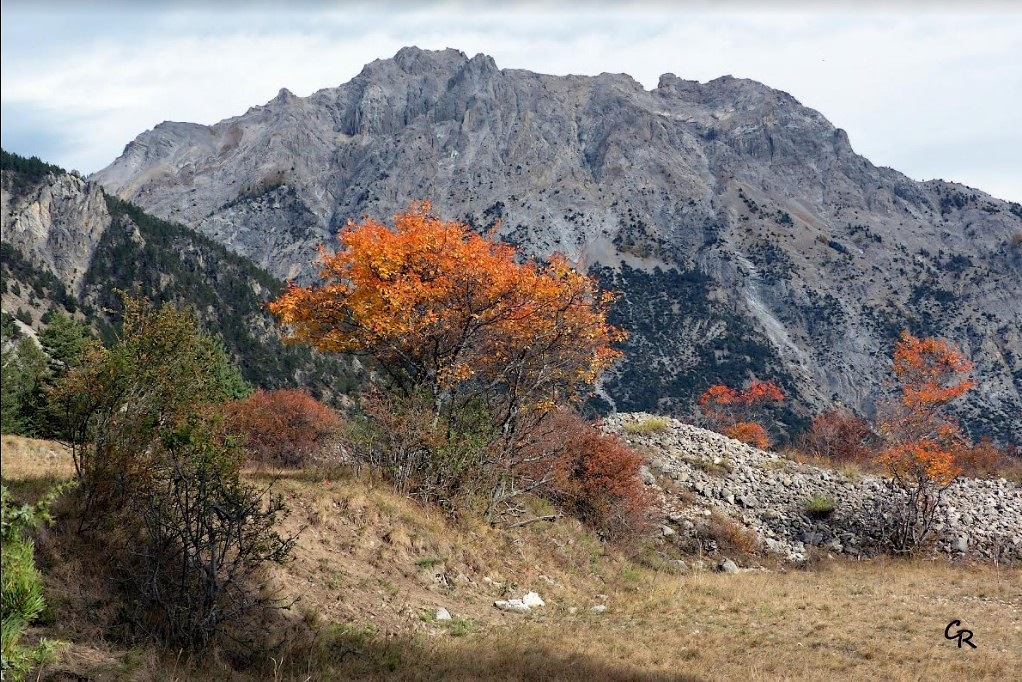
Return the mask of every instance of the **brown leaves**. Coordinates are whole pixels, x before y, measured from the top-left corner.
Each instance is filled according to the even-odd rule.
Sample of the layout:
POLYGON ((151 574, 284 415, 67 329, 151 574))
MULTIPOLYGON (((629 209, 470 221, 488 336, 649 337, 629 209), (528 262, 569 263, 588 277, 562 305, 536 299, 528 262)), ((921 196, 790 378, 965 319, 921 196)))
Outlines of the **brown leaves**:
POLYGON ((224 409, 232 430, 238 434, 252 458, 263 463, 287 467, 304 466, 313 456, 322 455, 341 427, 341 420, 337 413, 302 390, 283 389, 269 392, 258 390, 246 398, 228 403, 224 409))
POLYGON ((872 457, 875 451, 878 438, 870 423, 846 410, 840 409, 825 412, 815 417, 809 430, 799 438, 799 449, 807 454, 826 458, 836 462, 863 462, 872 457))
POLYGON ((618 538, 636 535, 644 530, 648 522, 647 515, 653 500, 639 477, 639 469, 645 460, 615 436, 603 433, 571 410, 558 410, 551 413, 546 423, 533 434, 537 437, 525 448, 527 465, 539 469, 536 479, 548 474, 548 483, 539 490, 575 517, 612 537, 618 538))

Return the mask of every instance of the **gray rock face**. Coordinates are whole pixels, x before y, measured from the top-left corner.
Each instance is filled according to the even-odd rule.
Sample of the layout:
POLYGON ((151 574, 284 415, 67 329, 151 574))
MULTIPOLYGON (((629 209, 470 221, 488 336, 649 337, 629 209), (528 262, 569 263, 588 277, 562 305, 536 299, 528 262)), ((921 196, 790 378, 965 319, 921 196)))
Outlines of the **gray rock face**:
MULTIPOLYGON (((699 503, 679 510, 673 505, 664 511, 664 522, 670 521, 682 535, 696 535, 709 509, 725 515, 755 533, 766 550, 794 561, 803 561, 810 547, 837 554, 867 556, 878 552, 880 525, 877 510, 899 493, 882 477, 866 475, 852 479, 841 473, 802 464, 676 420, 670 420, 667 429, 653 434, 628 434, 623 426, 650 417, 646 414, 615 414, 604 419, 604 428, 649 453, 650 470, 677 481, 676 474, 686 473, 690 490, 699 496, 699 503), (833 501, 834 511, 822 519, 806 512, 807 502, 815 496, 833 501), (731 473, 706 468, 709 457, 730 463, 731 473), (739 501, 753 495, 758 503, 752 508, 739 501), (713 492, 725 489, 734 491, 734 499, 713 492)), ((962 479, 955 481, 945 494, 935 516, 933 551, 951 556, 962 556, 1006 562, 1022 562, 1022 486, 1003 479, 962 479)))
POLYGON ((868 413, 883 390, 892 341, 900 329, 952 338, 975 361, 979 384, 962 411, 972 429, 1017 442, 1022 434, 1022 208, 959 185, 938 181, 918 183, 855 154, 845 133, 788 95, 752 81, 724 77, 702 84, 666 74, 650 92, 626 75, 556 77, 498 68, 490 57, 404 48, 392 59, 374 61, 350 82, 300 99, 283 90, 273 101, 211 126, 167 122, 135 138, 115 162, 94 176, 110 190, 159 216, 190 224, 283 277, 312 278, 315 246, 364 213, 385 220, 414 199, 433 199, 436 214, 486 227, 499 221, 501 237, 540 257, 557 249, 583 262, 608 285, 623 292, 614 320, 631 331, 625 362, 606 381, 601 395, 611 408, 687 412, 700 385, 755 376, 782 381, 798 413, 811 414, 838 401, 868 413))
POLYGON ((736 574, 740 572, 740 570, 733 560, 725 558, 719 562, 717 569, 718 571, 729 574, 736 574))
POLYGON ((84 278, 100 239, 112 220, 100 187, 69 174, 60 174, 30 189, 27 196, 13 196, 5 182, 0 190, 0 223, 3 229, 2 240, 11 245, 24 257, 54 274, 76 297, 83 293, 84 278))

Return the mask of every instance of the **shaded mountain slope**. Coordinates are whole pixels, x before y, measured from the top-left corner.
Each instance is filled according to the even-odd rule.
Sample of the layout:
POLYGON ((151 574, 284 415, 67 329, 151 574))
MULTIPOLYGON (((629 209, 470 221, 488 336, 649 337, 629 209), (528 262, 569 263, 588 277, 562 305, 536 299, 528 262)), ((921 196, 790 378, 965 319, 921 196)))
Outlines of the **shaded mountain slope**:
POLYGON ((2 180, 3 236, 3 308, 11 314, 20 309, 35 325, 53 308, 79 314, 105 336, 110 337, 121 306, 119 290, 146 296, 155 302, 172 301, 193 307, 206 327, 223 341, 249 383, 270 388, 303 384, 323 395, 347 391, 354 386, 344 362, 283 344, 263 303, 281 290, 281 283, 246 259, 230 252, 222 245, 183 226, 152 217, 134 205, 106 194, 98 185, 47 166, 39 174, 23 165, 24 159, 5 153, 2 180))

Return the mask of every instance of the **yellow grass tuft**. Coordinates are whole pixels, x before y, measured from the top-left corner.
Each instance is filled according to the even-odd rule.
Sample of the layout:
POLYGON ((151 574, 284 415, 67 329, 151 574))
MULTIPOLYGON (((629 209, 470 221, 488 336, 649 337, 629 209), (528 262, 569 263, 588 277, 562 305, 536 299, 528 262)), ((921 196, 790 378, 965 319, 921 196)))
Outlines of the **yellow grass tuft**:
POLYGON ((662 417, 651 416, 635 421, 631 421, 624 424, 622 428, 625 433, 631 435, 639 435, 660 432, 666 430, 669 423, 667 419, 662 417))

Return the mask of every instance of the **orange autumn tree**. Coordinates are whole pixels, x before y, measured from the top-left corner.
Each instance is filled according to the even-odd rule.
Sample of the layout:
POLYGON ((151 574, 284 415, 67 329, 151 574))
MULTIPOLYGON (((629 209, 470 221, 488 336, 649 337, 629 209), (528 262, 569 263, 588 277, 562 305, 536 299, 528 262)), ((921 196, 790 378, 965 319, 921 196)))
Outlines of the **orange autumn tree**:
POLYGON ((919 546, 930 532, 934 514, 944 492, 961 473, 959 457, 969 443, 954 420, 945 413, 947 405, 976 385, 968 375, 973 366, 956 347, 941 339, 916 337, 904 330, 895 345, 893 357, 893 370, 899 386, 899 398, 883 410, 879 422, 879 429, 885 443, 875 459, 890 473, 892 484, 904 491, 905 504, 896 519, 892 534, 892 544, 897 551, 909 551, 919 546))
MULTIPOLYGON (((293 284, 269 308, 290 330, 291 339, 311 344, 323 351, 350 353, 370 359, 388 393, 407 399, 431 404, 433 427, 444 426, 451 435, 467 428, 465 420, 483 410, 497 432, 487 436, 489 447, 499 441, 504 456, 513 449, 524 429, 558 405, 578 402, 599 376, 620 354, 612 345, 625 335, 605 321, 612 295, 600 292, 594 280, 573 267, 563 256, 555 255, 546 263, 521 259, 513 247, 478 234, 462 223, 443 221, 430 215, 430 202, 421 202, 396 215, 393 228, 370 218, 348 225, 338 236, 340 249, 333 253, 321 248, 320 283, 306 288, 293 284)), ((503 464, 507 477, 514 478, 506 455, 503 464)))
POLYGON ((752 380, 745 389, 738 390, 721 384, 713 385, 699 397, 698 403, 703 412, 714 422, 724 435, 765 450, 770 446, 770 440, 765 428, 753 419, 756 412, 767 404, 784 400, 784 394, 776 384, 766 381, 752 380))

